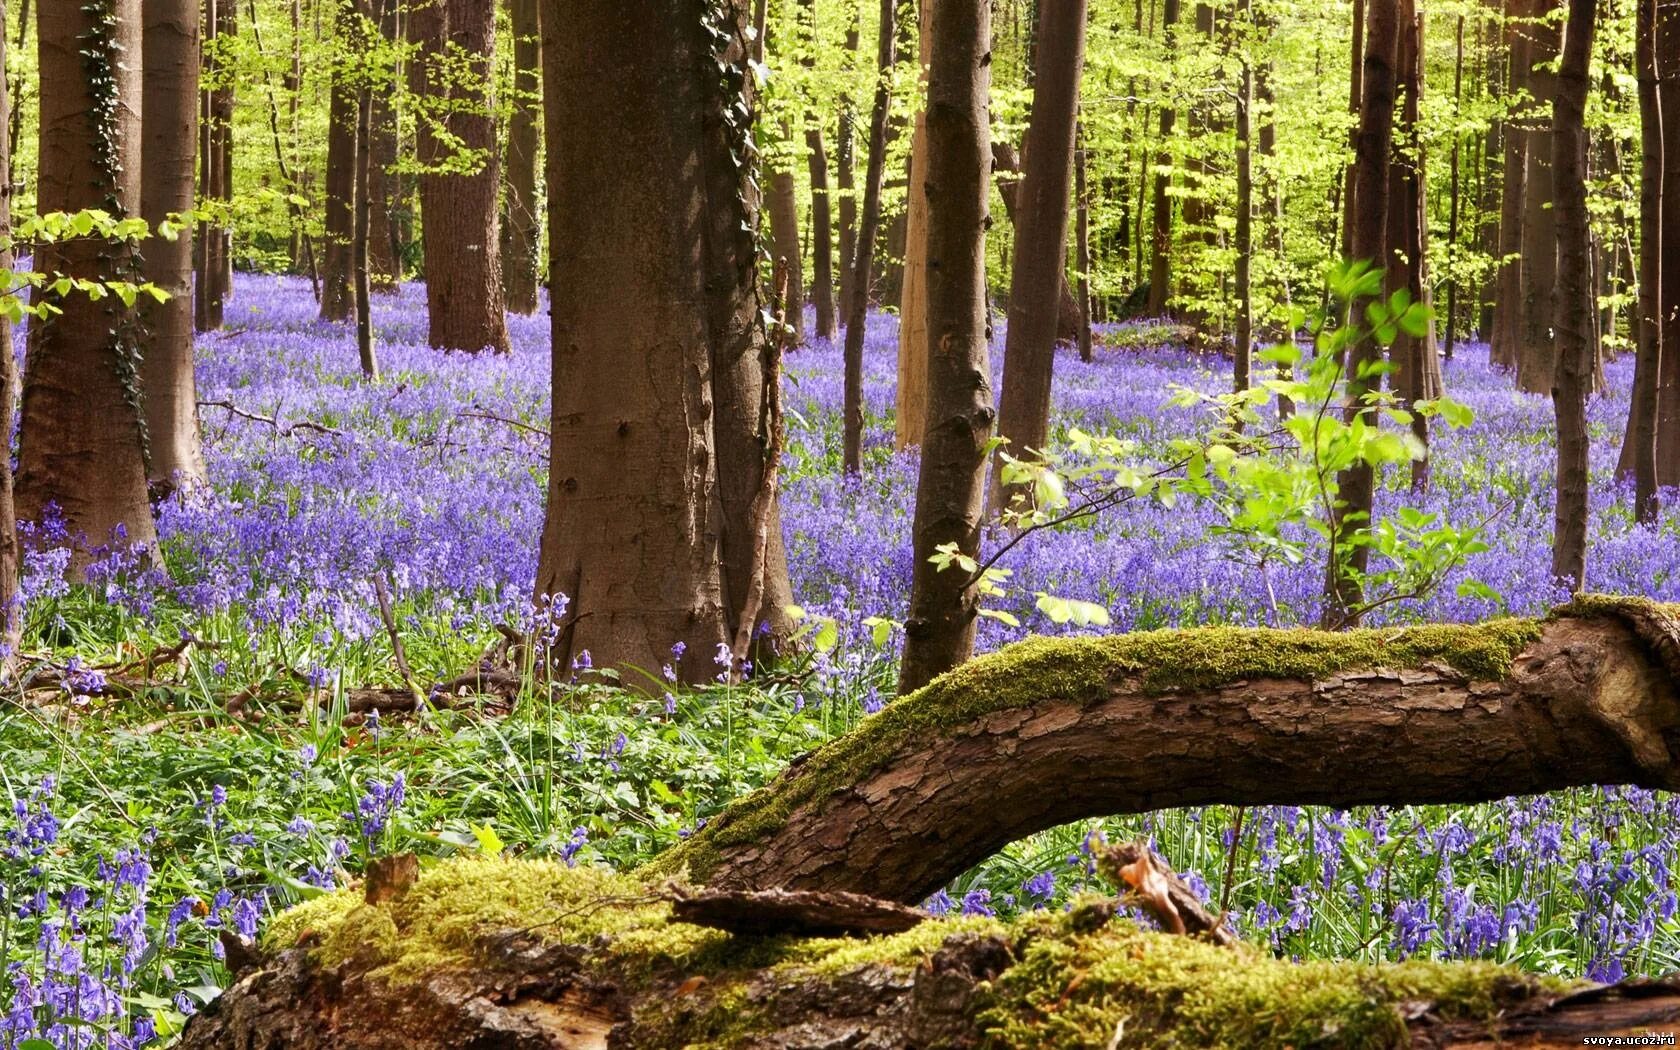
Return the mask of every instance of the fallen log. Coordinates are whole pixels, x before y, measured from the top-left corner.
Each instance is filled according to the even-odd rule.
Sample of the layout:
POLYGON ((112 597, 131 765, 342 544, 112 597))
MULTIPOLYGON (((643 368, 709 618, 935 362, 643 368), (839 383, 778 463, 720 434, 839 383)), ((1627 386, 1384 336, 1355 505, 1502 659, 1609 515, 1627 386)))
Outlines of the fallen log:
POLYGON ((1195 805, 1466 803, 1598 783, 1680 789, 1680 616, 1673 607, 1640 600, 1593 597, 1560 608, 1546 618, 1347 632, 1218 628, 1023 642, 972 662, 891 705, 850 734, 809 754, 655 862, 655 869, 719 888, 845 889, 915 904, 1012 840, 1085 818, 1195 805))
POLYGON ((742 937, 673 921, 666 888, 634 877, 568 869, 556 863, 475 859, 438 864, 399 897, 344 891, 289 911, 266 936, 263 959, 187 1025, 181 1050, 441 1050, 475 1046, 518 1050, 669 1050, 689 1046, 786 1050, 982 1047, 1057 1050, 1111 1047, 1407 1047, 1579 1046, 1581 1033, 1604 1035, 1680 1025, 1680 988, 1660 984, 1584 990, 1487 964, 1288 962, 1240 945, 1234 948, 1143 930, 1120 918, 1092 923, 1083 911, 1032 914, 1008 923, 986 918, 930 919, 903 933, 867 938, 742 937))

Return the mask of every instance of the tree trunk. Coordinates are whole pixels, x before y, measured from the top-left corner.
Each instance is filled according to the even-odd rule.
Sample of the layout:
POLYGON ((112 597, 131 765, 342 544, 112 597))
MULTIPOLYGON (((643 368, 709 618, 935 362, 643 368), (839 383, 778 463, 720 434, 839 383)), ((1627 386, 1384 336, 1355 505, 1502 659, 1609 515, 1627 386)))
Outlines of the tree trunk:
MULTIPOLYGON (((1365 35, 1368 17, 1365 0, 1353 0, 1350 51, 1349 111, 1354 120, 1349 132, 1349 147, 1357 158, 1360 132, 1359 121, 1363 103, 1363 73, 1365 58, 1365 35)), ((1353 233, 1356 221, 1357 160, 1343 172, 1341 256, 1347 260, 1354 260, 1353 233)))
POLYGON ((334 28, 335 55, 332 66, 327 137, 327 162, 325 180, 325 215, 322 260, 321 320, 336 323, 353 319, 355 310, 353 252, 357 94, 352 81, 356 57, 351 42, 354 38, 355 10, 350 0, 338 0, 334 28))
POLYGON ((417 158, 424 168, 419 181, 422 222, 422 241, 428 309, 428 343, 437 350, 511 352, 505 317, 499 234, 500 163, 490 89, 495 49, 495 0, 417 0, 410 6, 410 41, 416 47, 409 69, 411 91, 418 101, 417 158), (469 173, 458 174, 447 166, 467 160, 452 148, 456 142, 479 165, 469 173))
MULTIPOLYGON (((202 69, 198 152, 200 201, 211 211, 228 203, 223 179, 227 169, 219 155, 227 144, 227 137, 218 132, 223 94, 215 87, 225 76, 217 40, 225 23, 220 10, 237 0, 204 0, 202 5, 204 53, 200 63, 202 69)), ((194 324, 198 331, 218 330, 223 322, 224 309, 222 252, 225 246, 219 218, 198 223, 198 236, 194 244, 194 324)))
MULTIPOLYGON (((786 304, 785 315, 787 323, 793 327, 796 341, 804 341, 804 277, 803 256, 799 226, 799 203, 794 173, 791 167, 782 166, 771 174, 768 207, 773 250, 777 260, 783 260, 790 277, 790 301, 786 304)), ((781 127, 782 137, 791 145, 792 129, 785 124, 781 127)))
MULTIPOLYGON (((352 231, 352 259, 358 356, 363 375, 369 382, 377 382, 380 376, 374 341, 371 313, 371 269, 370 246, 373 205, 371 172, 374 165, 373 90, 364 82, 358 86, 354 169, 355 173, 354 216, 352 231)), ((360 13, 369 20, 361 26, 364 33, 371 27, 377 32, 373 0, 356 0, 360 13)))
POLYGON ((924 175, 929 212, 926 237, 928 340, 939 352, 928 357, 928 421, 923 443, 912 532, 914 572, 898 691, 909 692, 967 660, 972 652, 978 597, 960 568, 942 572, 929 560, 948 542, 970 558, 978 553, 987 452, 995 416, 990 375, 985 270, 989 180, 990 9, 985 0, 943 0, 930 23, 927 107, 927 167, 924 175))
MULTIPOLYGON (((216 139, 214 154, 218 167, 217 190, 220 199, 231 206, 234 196, 233 168, 234 150, 233 136, 236 95, 236 76, 221 76, 212 93, 211 104, 214 117, 213 132, 216 139)), ((222 325, 226 301, 231 297, 233 269, 232 218, 219 225, 215 235, 215 289, 211 312, 217 329, 222 325)), ((216 35, 235 48, 238 43, 238 0, 222 0, 217 5, 216 35)))
MULTIPOLYGON (((1233 370, 1233 387, 1238 393, 1249 389, 1252 382, 1253 331, 1254 315, 1252 271, 1253 257, 1253 208, 1252 117, 1254 75, 1246 40, 1243 49, 1235 107, 1237 216, 1235 222, 1235 292, 1237 300, 1233 370)), ((1241 30, 1246 34, 1252 23, 1252 0, 1237 0, 1236 10, 1241 30)))
POLYGON ((508 311, 529 316, 536 312, 539 265, 539 246, 537 206, 537 155, 541 146, 540 127, 541 90, 540 75, 538 0, 509 0, 514 60, 513 100, 508 129, 507 223, 503 232, 502 261, 508 311))
POLYGON ((554 366, 550 485, 537 582, 537 598, 564 595, 570 604, 554 608, 559 633, 552 655, 561 665, 589 650, 597 667, 658 668, 672 660, 672 642, 687 647, 678 672, 688 681, 710 681, 718 672, 713 655, 729 638, 755 564, 764 572, 763 623, 783 624, 788 595, 779 519, 771 515, 768 550, 752 550, 751 504, 764 468, 758 409, 763 403, 762 335, 754 322, 757 206, 747 169, 737 169, 730 157, 743 155, 749 122, 727 123, 744 99, 727 94, 716 80, 717 60, 744 77, 747 55, 734 45, 714 55, 712 31, 733 42, 744 37, 745 4, 738 0, 715 28, 679 9, 596 0, 583 4, 545 0, 542 24, 547 141, 568 144, 547 154, 554 366), (618 45, 627 39, 639 42, 628 58, 618 45), (619 159, 608 167, 599 161, 608 151, 619 159))
POLYGON ((1115 902, 1086 900, 1064 916, 1039 913, 1011 922, 929 917, 896 937, 762 936, 701 928, 682 900, 637 878, 534 861, 453 861, 434 866, 376 897, 358 889, 306 905, 277 922, 278 952, 253 954, 230 988, 190 1019, 178 1045, 184 1050, 286 1047, 292 1050, 660 1050, 703 1046, 717 1050, 928 1050, 983 1046, 1000 1050, 1121 1046, 1194 1046, 1273 1050, 1309 1044, 1430 1048, 1581 1046, 1584 1037, 1667 1030, 1680 1018, 1680 981, 1641 982, 1557 992, 1555 984, 1488 964, 1297 962, 1175 934, 1147 931, 1115 914, 1115 902))
POLYGON ((890 113, 890 71, 895 61, 896 45, 893 0, 881 0, 878 42, 877 82, 870 128, 870 151, 866 172, 863 203, 853 262, 853 293, 844 346, 843 469, 848 475, 860 472, 863 422, 862 355, 875 250, 879 230, 888 118, 890 113))
MULTIPOLYGON (((1445 356, 1450 359, 1453 354, 1458 323, 1458 294, 1459 282, 1457 274, 1460 203, 1460 165, 1462 134, 1455 127, 1452 132, 1449 179, 1449 215, 1447 239, 1447 307, 1445 315, 1445 356)), ((1461 14, 1456 21, 1453 108, 1455 122, 1459 118, 1462 110, 1463 69, 1464 63, 1464 18, 1461 14)))
POLYGON ((1076 303, 1079 313, 1078 347, 1082 362, 1090 363, 1093 359, 1093 344, 1090 279, 1092 260, 1090 244, 1090 194, 1087 170, 1087 150, 1084 144, 1083 128, 1076 132, 1077 147, 1074 160, 1076 216, 1075 264, 1077 269, 1075 284, 1076 303))
MULTIPOLYGON (((896 392, 895 445, 900 450, 921 444, 926 428, 928 405, 928 343, 926 250, 928 205, 926 109, 916 112, 907 176, 906 248, 900 302, 899 349, 896 392)), ((921 0, 920 7, 918 57, 924 87, 928 76, 929 50, 929 26, 934 0, 921 0)))
MULTIPOLYGON (((397 164, 399 155, 397 111, 391 97, 399 84, 391 82, 391 91, 374 91, 370 117, 372 129, 368 195, 370 210, 368 251, 371 287, 376 292, 394 293, 398 290, 403 274, 402 256, 397 235, 396 209, 399 180, 393 171, 397 164)), ((384 46, 394 46, 401 38, 399 26, 399 0, 375 0, 375 20, 384 46)))
MULTIPOLYGON (((190 226, 173 240, 154 235, 144 243, 143 276, 172 297, 163 303, 142 296, 140 361, 149 448, 148 479, 156 492, 195 486, 205 481, 206 469, 201 447, 193 362, 193 249, 190 226)), ((164 220, 189 213, 194 207, 198 105, 200 5, 197 0, 150 0, 143 4, 141 166, 140 213, 154 231, 164 220)))
MULTIPOLYGON (((857 218, 857 204, 855 192, 856 118, 855 105, 849 93, 841 93, 837 125, 836 178, 839 197, 837 212, 838 223, 839 271, 840 294, 838 304, 839 319, 843 324, 850 319, 857 218)), ((860 45, 859 11, 857 5, 852 5, 845 41, 849 70, 858 53, 860 45)))
MULTIPOLYGON (((1061 299, 1066 276, 1069 191, 1084 55, 1087 5, 1084 0, 1039 4, 1032 108, 1022 161, 1023 175, 1015 188, 1015 240, 998 429, 1013 456, 1023 459, 1036 458, 1048 444, 1050 402, 1058 317, 1077 323, 1077 308, 1064 311, 1061 299)), ((1011 498, 1002 485, 1000 457, 993 479, 992 496, 995 506, 1006 506, 1011 498)))
MULTIPOLYGON (((1367 0, 1366 48, 1361 78, 1362 94, 1355 164, 1354 192, 1358 203, 1352 228, 1352 259, 1380 264, 1385 258, 1390 153, 1392 145, 1395 92, 1395 66, 1399 33, 1399 0, 1367 0)), ((1362 522, 1368 523, 1374 500, 1374 474, 1369 464, 1359 464, 1340 473, 1337 486, 1344 506, 1338 516, 1328 564, 1323 619, 1325 626, 1353 626, 1357 621, 1356 610, 1363 598, 1359 576, 1367 565, 1368 547, 1356 547, 1349 572, 1338 560, 1338 546, 1344 546, 1362 522)), ((1350 420, 1363 415, 1375 422, 1363 400, 1372 388, 1373 377, 1361 373, 1380 359, 1381 349, 1372 339, 1364 339, 1349 352, 1346 411, 1350 420)), ((1348 315, 1356 319, 1363 318, 1363 303, 1349 303, 1348 315)))
POLYGON ((1518 385, 1523 391, 1541 393, 1551 390, 1557 350, 1553 328, 1558 271, 1556 218, 1551 121, 1556 90, 1556 73, 1551 69, 1560 54, 1561 25, 1546 16, 1557 4, 1556 0, 1539 0, 1534 12, 1536 20, 1524 28, 1531 40, 1529 56, 1532 66, 1528 84, 1534 107, 1527 132, 1527 173, 1523 200, 1522 335, 1517 358, 1518 385))
POLYGON ((1554 102, 1553 147, 1558 270, 1554 327, 1557 334, 1556 371, 1552 394, 1556 416, 1558 458, 1552 576, 1579 593, 1585 582, 1588 511, 1588 439, 1586 405, 1592 365, 1592 331, 1596 306, 1589 280, 1588 260, 1590 241, 1586 181, 1587 137, 1585 123, 1589 68, 1596 17, 1596 0, 1569 0, 1569 17, 1554 102))
MULTIPOLYGON (((1389 173, 1388 256, 1385 286, 1389 292, 1404 290, 1413 302, 1431 305, 1427 261, 1426 166, 1419 128, 1424 79, 1423 22, 1414 0, 1399 0, 1401 31, 1398 56, 1400 80, 1400 125, 1389 173)), ((1405 405, 1437 397, 1441 392, 1440 370, 1431 328, 1419 337, 1401 331, 1388 352, 1398 367, 1396 386, 1405 405)), ((1429 461, 1427 455, 1411 465, 1411 488, 1416 493, 1428 489, 1429 461)), ((1427 450, 1429 438, 1428 416, 1413 412, 1411 431, 1427 450)))
MULTIPOLYGON (((835 292, 833 214, 829 178, 828 158, 819 114, 809 110, 806 114, 805 138, 812 198, 810 239, 812 263, 811 298, 814 306, 816 337, 830 343, 839 338, 839 321, 836 313, 835 292)), ((808 69, 815 66, 816 31, 815 0, 801 0, 800 8, 807 39, 802 60, 808 69)))
MULTIPOLYGON (((1152 227, 1149 286, 1146 313, 1153 318, 1167 315, 1170 296, 1172 241, 1172 203, 1169 191, 1171 185, 1173 157, 1171 146, 1177 111, 1171 105, 1163 105, 1160 112, 1158 141, 1161 145, 1156 161, 1152 207, 1152 227)), ((1163 23, 1168 51, 1176 49, 1176 25, 1180 12, 1180 0, 1164 0, 1163 23)))
POLYGON ((1632 784, 1669 791, 1680 784, 1680 606, 1598 597, 1541 619, 1339 633, 1232 628, 1159 631, 1110 637, 1027 641, 975 661, 792 766, 768 788, 738 802, 654 865, 717 889, 778 886, 804 890, 851 890, 909 903, 921 900, 1010 842, 1052 827, 1099 816, 1212 804, 1357 806, 1475 802, 1587 784, 1632 784))
MULTIPOLYGON (((42 288, 34 301, 53 307, 54 316, 29 325, 28 369, 23 384, 16 511, 23 520, 43 522, 49 504, 57 506, 74 549, 68 573, 78 579, 98 546, 136 547, 154 560, 156 535, 147 495, 145 442, 134 313, 112 294, 96 302, 78 290, 62 296, 42 288)), ((139 0, 111 0, 108 16, 94 24, 99 8, 66 2, 38 6, 38 60, 42 83, 37 208, 42 212, 71 212, 100 208, 122 215, 139 208, 139 115, 132 106, 142 95, 139 64, 126 57, 141 54, 141 21, 139 0)), ((79 238, 37 247, 35 270, 93 281, 133 280, 139 272, 132 244, 79 238)))
POLYGON ((1663 181, 1666 146, 1658 81, 1657 28, 1659 0, 1638 0, 1636 53, 1641 131, 1641 149, 1637 324, 1638 337, 1633 388, 1619 472, 1633 476, 1636 514, 1643 524, 1655 524, 1659 513, 1657 447, 1658 385, 1664 346, 1663 272, 1665 236, 1663 219, 1666 202, 1663 181))
MULTIPOLYGON (((12 456, 0 456, 0 678, 9 679, 15 670, 21 647, 22 619, 20 592, 21 554, 18 540, 12 456)), ((20 392, 12 325, 0 325, 0 433, 14 433, 15 409, 20 392)), ((10 269, 14 262, 11 234, 11 210, 12 184, 9 179, 0 189, 0 268, 10 269)), ((11 120, 11 93, 6 78, 0 73, 0 127, 7 127, 11 120)), ((0 0, 0 71, 6 68, 7 42, 5 36, 7 4, 0 0)), ((0 145, 0 172, 11 172, 11 139, 9 135, 0 145)), ((26 4, 23 13, 26 26, 28 17, 26 4)))
POLYGON ((1519 115, 1516 107, 1526 105, 1532 72, 1530 31, 1516 20, 1534 0, 1507 0, 1507 16, 1504 23, 1509 59, 1509 97, 1514 108, 1504 123, 1503 184, 1498 245, 1499 266, 1494 299, 1490 354, 1494 363, 1516 371, 1525 323, 1523 307, 1525 224, 1524 200, 1527 189, 1529 142, 1528 119, 1519 115))
POLYGON ((1680 235, 1674 235, 1676 216, 1680 216, 1680 58, 1680 5, 1660 1, 1656 15, 1656 55, 1663 142, 1662 200, 1661 221, 1664 230, 1660 274, 1663 327, 1661 338, 1662 350, 1657 386, 1656 448, 1657 484, 1664 488, 1680 485, 1680 352, 1671 352, 1671 348, 1680 348, 1680 245, 1680 235))

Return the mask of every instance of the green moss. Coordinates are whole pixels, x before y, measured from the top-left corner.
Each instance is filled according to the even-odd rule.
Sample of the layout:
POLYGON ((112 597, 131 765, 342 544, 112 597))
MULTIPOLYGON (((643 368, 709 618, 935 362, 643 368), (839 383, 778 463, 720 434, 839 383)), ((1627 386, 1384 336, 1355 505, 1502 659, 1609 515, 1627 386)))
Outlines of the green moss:
POLYGON ((1568 603, 1553 610, 1550 618, 1569 617, 1588 619, 1597 618, 1634 619, 1649 616, 1680 618, 1680 603, 1670 603, 1660 602, 1646 597, 1595 593, 1585 593, 1576 596, 1568 603))
POLYGON ((1501 1004, 1539 989, 1542 982, 1491 964, 1414 962, 1382 965, 1328 962, 1292 963, 1245 949, 1233 951, 1192 939, 1145 932, 1123 921, 1081 936, 1057 920, 1025 946, 1020 961, 997 981, 981 1020, 999 1046, 1066 1050, 1108 1045, 1118 1027, 1125 1026, 1122 1044, 1170 1048, 1391 1047, 1409 1045, 1398 1003, 1425 1001, 1443 1017, 1475 1019, 1494 1016, 1501 1004))
POLYGON ((855 731, 814 751, 794 774, 774 782, 735 803, 702 832, 650 862, 650 872, 687 875, 702 882, 717 868, 725 849, 757 841, 779 829, 798 807, 860 782, 899 753, 993 712, 1051 702, 1092 703, 1107 696, 1115 679, 1135 676, 1145 693, 1208 689, 1251 678, 1315 678, 1363 667, 1412 667, 1441 662, 1477 679, 1499 679, 1508 674, 1515 654, 1539 636, 1540 620, 1504 619, 1477 625, 1436 625, 1339 633, 1221 627, 1142 632, 1101 638, 1029 639, 963 665, 910 696, 895 701, 855 731))
POLYGON ((1397 1004, 1425 1000, 1442 1016, 1473 1019, 1493 1016, 1508 1001, 1543 987, 1539 981, 1489 964, 1292 964, 1249 949, 1225 950, 1196 940, 1148 932, 1120 920, 1090 932, 1072 915, 1039 913, 1008 923, 974 917, 931 920, 906 933, 874 938, 744 939, 668 921, 669 908, 642 879, 550 863, 480 859, 453 860, 428 869, 406 897, 370 907, 352 890, 309 901, 277 918, 264 939, 269 951, 306 946, 321 967, 350 965, 398 985, 449 969, 474 969, 484 940, 510 930, 526 931, 547 942, 588 945, 585 965, 638 1003, 632 1024, 640 1044, 725 1049, 749 1044, 774 1021, 776 989, 839 980, 878 966, 904 972, 919 967, 955 935, 994 936, 1014 945, 1018 962, 980 991, 981 1021, 994 1046, 1059 1050, 1107 1045, 1117 1025, 1125 1021, 1126 1044, 1171 1047, 1382 1047, 1396 1045, 1404 1031, 1397 1004), (637 997, 637 990, 666 990, 637 997))

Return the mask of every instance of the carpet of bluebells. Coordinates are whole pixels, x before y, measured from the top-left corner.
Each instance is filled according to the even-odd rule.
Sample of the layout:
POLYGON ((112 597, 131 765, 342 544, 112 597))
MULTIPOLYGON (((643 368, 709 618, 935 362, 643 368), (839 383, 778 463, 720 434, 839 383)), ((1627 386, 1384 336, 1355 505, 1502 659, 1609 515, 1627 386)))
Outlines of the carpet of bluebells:
MULTIPOLYGON (((524 624, 542 513, 549 375, 545 316, 513 319, 514 355, 500 360, 426 350, 421 289, 375 300, 384 383, 363 385, 349 329, 319 324, 305 282, 242 276, 225 331, 200 340, 200 394, 212 485, 160 508, 164 570, 140 570, 119 554, 100 566, 89 589, 65 589, 53 522, 30 529, 27 647, 56 665, 50 683, 1 696, 0 1050, 159 1045, 226 983, 222 937, 254 937, 278 908, 345 883, 379 852, 510 851, 627 868, 660 851, 811 745, 848 729, 886 702, 898 639, 867 629, 865 618, 904 616, 915 461, 891 448, 895 320, 873 316, 866 345, 868 424, 863 476, 840 476, 839 348, 802 348, 790 362, 790 439, 784 509, 797 600, 840 625, 838 645, 770 683, 633 693, 591 685, 542 683, 506 717, 462 706, 414 716, 345 715, 348 689, 397 681, 377 595, 387 585, 415 676, 440 681, 468 666, 494 640, 497 623, 524 624), (115 690, 101 669, 186 638, 192 641, 141 690, 115 690)), ((1147 836, 1210 901, 1226 899, 1242 934, 1287 956, 1492 958, 1547 972, 1604 979, 1680 968, 1676 891, 1680 805, 1664 794, 1607 787, 1479 806, 1333 810, 1273 806, 1237 815, 1219 806, 1061 827, 1016 844, 932 898, 931 909, 975 912, 1057 907, 1092 878, 1092 847, 1102 838, 1147 836)), ((1212 508, 1135 503, 1074 527, 1036 535, 1010 552, 1021 628, 986 621, 982 647, 1057 628, 1031 606, 1035 590, 1102 603, 1119 630, 1206 623, 1308 623, 1316 618, 1319 567, 1273 570, 1270 580, 1210 535, 1212 508)), ((1547 580, 1552 478, 1549 400, 1518 394, 1477 346, 1463 346, 1445 369, 1450 393, 1476 411, 1472 427, 1439 435, 1426 508, 1463 523, 1490 519, 1488 546, 1431 597, 1384 610, 1387 622, 1540 612, 1560 597, 1547 580), (1498 598, 1458 596, 1462 577, 1485 582, 1498 598)), ((1192 409, 1166 407, 1171 386, 1224 390, 1229 362, 1165 344, 1160 326, 1106 329, 1094 363, 1057 359, 1056 424, 1137 439, 1144 454, 1206 425, 1192 409)), ((1594 485, 1590 585, 1680 600, 1680 519, 1641 528, 1610 477, 1631 373, 1626 359, 1609 365, 1610 392, 1592 402, 1594 485)))

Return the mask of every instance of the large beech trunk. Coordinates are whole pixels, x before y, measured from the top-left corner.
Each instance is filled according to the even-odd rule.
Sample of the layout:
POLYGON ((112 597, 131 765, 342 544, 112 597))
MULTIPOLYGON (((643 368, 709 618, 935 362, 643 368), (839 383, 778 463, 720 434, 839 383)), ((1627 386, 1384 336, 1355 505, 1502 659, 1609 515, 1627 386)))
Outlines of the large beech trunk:
POLYGON ((1557 352, 1553 328, 1558 276, 1557 212, 1554 208, 1553 131, 1553 107, 1557 86, 1556 64, 1561 46, 1561 21, 1549 16, 1558 5, 1557 0, 1539 0, 1532 11, 1536 20, 1524 29, 1530 40, 1528 58, 1532 65, 1528 85, 1532 97, 1531 116, 1525 135, 1527 142, 1526 179, 1523 192, 1522 266, 1520 283, 1521 299, 1517 374, 1518 386, 1527 392, 1546 393, 1552 388, 1557 352))
POLYGON ((248 960, 234 985, 188 1025, 183 1050, 227 1047, 359 1050, 477 1046, 536 1050, 680 1047, 875 1048, 1105 1046, 1120 1029, 1134 1045, 1302 1046, 1302 1034, 1345 1033, 1349 1045, 1578 1047, 1582 1038, 1680 1022, 1680 987, 1670 980, 1560 993, 1515 972, 1292 962, 1178 936, 1142 933, 1095 904, 1010 925, 930 920, 893 939, 770 942, 674 926, 670 876, 685 873, 715 890, 792 886, 915 901, 1014 838, 1086 816, 1196 804, 1380 804, 1464 802, 1590 783, 1680 787, 1680 606, 1592 597, 1539 620, 1347 634, 1225 628, 1023 643, 945 677, 801 761, 643 872, 619 876, 499 859, 449 862, 418 876, 374 875, 356 899, 312 902, 273 931, 279 954, 248 960), (1433 981, 1485 980, 1489 1006, 1455 1008, 1432 997, 1433 981), (1362 992, 1350 997, 1312 994, 1326 982, 1345 981, 1362 992), (1247 973, 1242 994, 1233 996, 1227 966, 1247 973), (1259 1010, 1255 990, 1277 997, 1259 1010))
POLYGON ((922 178, 929 209, 925 241, 927 269, 927 413, 912 532, 914 574, 898 690, 908 692, 962 663, 972 652, 978 601, 974 586, 959 568, 941 572, 930 560, 948 542, 971 558, 978 552, 987 451, 995 419, 988 350, 990 331, 986 298, 985 271, 991 155, 988 109, 991 46, 989 3, 954 1, 934 7, 928 32, 927 163, 922 178))
MULTIPOLYGON (((144 456, 145 445, 134 314, 113 294, 95 302, 79 290, 60 295, 42 288, 34 300, 61 312, 30 324, 27 369, 23 384, 17 499, 19 517, 40 522, 49 504, 58 506, 75 547, 70 569, 78 577, 94 548, 110 544, 155 546, 156 534, 148 498, 144 456)), ((43 212, 104 209, 126 214, 138 209, 140 118, 134 103, 142 96, 138 63, 123 58, 141 53, 139 0, 118 0, 102 28, 93 25, 98 6, 51 2, 37 7, 41 99, 38 209, 43 212)), ((93 238, 78 238, 39 247, 34 269, 92 281, 133 280, 139 271, 131 246, 93 238)))
MULTIPOLYGON (((200 441, 194 366, 193 244, 191 234, 185 231, 173 239, 152 236, 144 245, 144 277, 171 296, 161 304, 148 297, 140 304, 145 333, 141 346, 142 382, 149 442, 148 479, 159 490, 201 484, 207 474, 200 441)), ((191 212, 194 206, 196 145, 198 133, 199 0, 154 1, 144 4, 140 214, 154 229, 165 220, 191 212)))
POLYGON ((1641 523, 1655 524, 1658 513, 1657 417, 1659 373, 1662 365, 1665 331, 1662 278, 1664 237, 1663 214, 1665 200, 1663 182, 1664 154, 1667 148, 1661 121, 1656 47, 1658 0, 1639 0, 1636 17, 1638 92, 1641 132, 1640 200, 1636 361, 1628 420, 1617 470, 1618 477, 1630 477, 1634 480, 1636 513, 1641 523))
POLYGON ((420 102, 415 144, 419 162, 426 167, 419 179, 429 345, 441 350, 512 352, 506 324, 499 230, 500 161, 491 93, 495 48, 495 0, 418 0, 410 6, 409 37, 416 50, 409 66, 410 89, 420 102), (477 169, 463 174, 448 166, 463 159, 453 156, 452 141, 473 154, 477 169))
MULTIPOLYGON (((717 673, 712 654, 733 632, 755 572, 762 572, 761 622, 781 630, 789 597, 779 518, 771 511, 765 550, 757 549, 751 511, 765 465, 760 410, 765 395, 761 329, 753 323, 757 205, 746 170, 733 165, 749 129, 723 120, 738 100, 715 82, 717 60, 745 68, 739 47, 714 55, 702 22, 690 12, 604 0, 574 5, 545 0, 542 21, 547 141, 566 145, 547 154, 554 391, 550 483, 536 593, 568 597, 558 659, 589 650, 597 666, 632 666, 657 672, 676 641, 687 645, 680 672, 690 680, 710 680, 717 673), (637 40, 636 61, 625 61, 617 44, 637 40), (608 167, 598 161, 606 150, 620 159, 608 167)), ((744 32, 744 4, 730 7, 729 40, 744 32)))
MULTIPOLYGON (((1490 348, 1492 362, 1513 370, 1517 367, 1523 326, 1522 297, 1524 198, 1527 182, 1528 135, 1514 108, 1503 123, 1502 176, 1503 181, 1496 257, 1501 260, 1495 272, 1490 348)), ((1517 106, 1525 99, 1531 75, 1529 36, 1525 26, 1512 17, 1504 21, 1504 34, 1508 56, 1509 91, 1505 94, 1517 106)), ((1507 0, 1507 7, 1513 16, 1523 14, 1522 5, 1529 0, 1507 0)))

